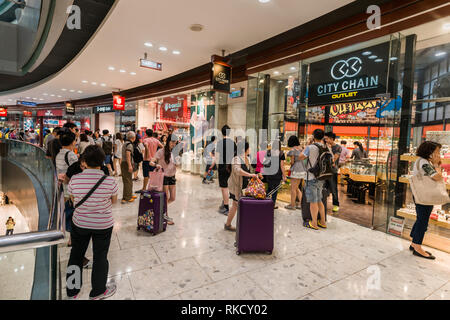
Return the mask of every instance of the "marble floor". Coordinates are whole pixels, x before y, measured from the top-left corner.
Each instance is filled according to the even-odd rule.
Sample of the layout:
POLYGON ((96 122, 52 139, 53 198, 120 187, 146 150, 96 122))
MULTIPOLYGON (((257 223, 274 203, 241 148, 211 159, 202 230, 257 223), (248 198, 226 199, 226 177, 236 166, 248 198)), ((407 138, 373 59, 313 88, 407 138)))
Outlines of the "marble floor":
MULTIPOLYGON (((35 256, 35 250, 26 250, 4 253, 0 253, 0 300, 30 300, 34 276, 35 256)), ((16 223, 14 230, 15 234, 31 232, 25 219, 15 205, 6 205, 4 206, 0 206, 0 236, 4 236, 6 233, 6 228, 5 224, 8 217, 12 216, 16 223)))
MULTIPOLYGON (((412 256, 408 249, 409 245, 407 241, 330 216, 328 230, 313 231, 302 226, 301 211, 275 210, 275 249, 272 256, 264 254, 248 254, 236 255, 234 245, 234 234, 222 230, 226 218, 216 212, 221 201, 220 191, 217 185, 202 185, 199 177, 179 172, 177 176, 177 201, 169 207, 169 215, 174 218, 175 226, 169 226, 166 232, 154 237, 136 229, 138 203, 114 205, 115 226, 109 256, 109 281, 118 284, 118 291, 112 299, 122 300, 133 299, 234 299, 395 299, 450 299, 450 255, 436 250, 431 250, 437 257, 437 261, 430 261, 412 256)), ((85 270, 81 298, 87 300, 90 288, 89 278, 92 270, 85 270)), ((62 246, 60 252, 63 275, 66 267, 70 249, 62 246)), ((143 184, 135 181, 135 190, 139 190, 143 184)), ((88 248, 87 256, 92 257, 92 251, 88 248)))

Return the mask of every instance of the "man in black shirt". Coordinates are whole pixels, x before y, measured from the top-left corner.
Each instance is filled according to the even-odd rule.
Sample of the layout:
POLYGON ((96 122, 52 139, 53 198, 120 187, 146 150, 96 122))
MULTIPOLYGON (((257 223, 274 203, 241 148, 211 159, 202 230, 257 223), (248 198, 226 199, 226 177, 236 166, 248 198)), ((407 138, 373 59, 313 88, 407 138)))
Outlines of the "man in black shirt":
POLYGON ((333 132, 325 133, 325 138, 326 142, 331 149, 334 157, 333 177, 329 182, 332 194, 333 202, 333 212, 339 212, 338 184, 338 177, 339 163, 340 155, 342 152, 342 147, 335 142, 336 138, 336 134, 332 133, 333 132))
POLYGON ((216 157, 218 157, 218 167, 219 185, 222 192, 223 202, 219 209, 219 213, 226 215, 228 215, 229 209, 229 199, 228 180, 231 174, 231 163, 237 149, 236 144, 228 136, 231 130, 229 126, 227 124, 221 129, 223 137, 217 144, 216 151, 216 157))

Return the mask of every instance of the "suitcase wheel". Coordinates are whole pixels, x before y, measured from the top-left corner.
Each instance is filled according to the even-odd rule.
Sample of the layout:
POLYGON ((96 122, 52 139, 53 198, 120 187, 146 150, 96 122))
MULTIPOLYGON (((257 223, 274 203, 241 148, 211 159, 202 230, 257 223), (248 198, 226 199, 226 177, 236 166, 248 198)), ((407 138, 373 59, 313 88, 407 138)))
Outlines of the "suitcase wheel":
POLYGON ((239 255, 242 253, 240 251, 236 251, 236 254, 239 255))
POLYGON ((234 245, 234 247, 237 247, 237 242, 235 242, 234 245))

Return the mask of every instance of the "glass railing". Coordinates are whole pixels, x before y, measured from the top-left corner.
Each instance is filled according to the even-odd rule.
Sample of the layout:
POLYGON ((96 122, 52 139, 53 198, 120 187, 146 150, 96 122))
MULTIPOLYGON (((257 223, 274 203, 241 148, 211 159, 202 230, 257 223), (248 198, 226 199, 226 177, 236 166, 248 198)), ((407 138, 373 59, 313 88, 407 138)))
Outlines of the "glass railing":
MULTIPOLYGON (((1 186, 13 203, 28 224, 27 228, 8 236, 0 235, 0 296, 0 300, 52 300, 61 298, 58 244, 63 243, 65 231, 64 202, 62 191, 57 179, 55 167, 51 160, 46 158, 44 150, 34 145, 20 141, 0 139, 1 186), (30 195, 24 198, 24 194, 30 195)), ((5 223, 0 210, 0 223, 5 223)))

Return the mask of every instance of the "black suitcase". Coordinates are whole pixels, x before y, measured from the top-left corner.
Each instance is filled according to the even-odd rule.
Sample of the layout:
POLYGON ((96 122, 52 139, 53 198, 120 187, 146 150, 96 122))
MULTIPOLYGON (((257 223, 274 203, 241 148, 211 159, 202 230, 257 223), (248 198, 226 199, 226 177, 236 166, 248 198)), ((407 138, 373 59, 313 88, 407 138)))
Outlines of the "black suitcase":
MULTIPOLYGON (((305 187, 303 187, 301 191, 302 191, 302 203, 301 201, 302 216, 304 224, 305 224, 312 220, 310 209, 310 205, 307 201, 305 191, 305 187)), ((327 183, 325 183, 323 188, 322 191, 322 202, 325 208, 325 219, 327 219, 327 201, 330 194, 327 183)))

